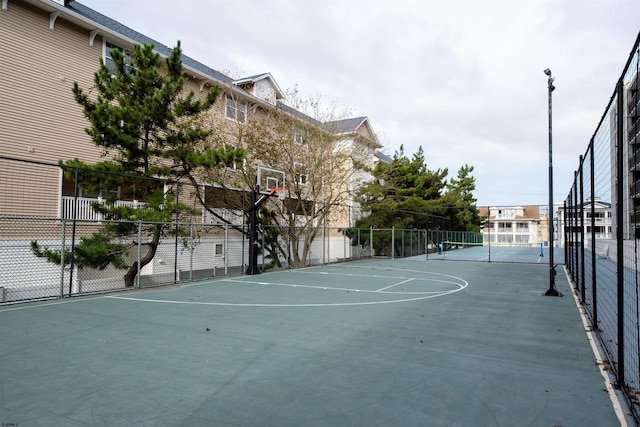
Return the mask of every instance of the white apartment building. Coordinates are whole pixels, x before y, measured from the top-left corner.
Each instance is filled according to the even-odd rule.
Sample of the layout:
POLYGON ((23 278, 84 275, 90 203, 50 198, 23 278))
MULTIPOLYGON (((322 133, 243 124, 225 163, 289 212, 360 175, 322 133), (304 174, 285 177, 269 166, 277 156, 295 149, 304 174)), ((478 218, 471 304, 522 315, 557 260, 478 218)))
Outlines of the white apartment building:
POLYGON ((484 243, 513 244, 524 244, 546 242, 547 240, 542 232, 541 223, 541 219, 538 206, 515 206, 511 207, 480 207, 480 215, 486 217, 485 224, 482 229, 483 239, 484 243))
MULTIPOLYGON (((567 209, 566 215, 564 206, 558 206, 555 213, 556 233, 556 239, 560 242, 560 246, 564 246, 565 238, 566 233, 579 232, 581 224, 584 232, 585 240, 591 239, 592 233, 595 232, 595 239, 600 240, 608 240, 614 238, 612 207, 610 202, 602 202, 597 198, 593 199, 593 203, 590 198, 585 201, 583 206, 577 206, 577 211, 574 215, 573 209, 567 209), (592 215, 592 204, 594 209, 592 215), (580 212, 582 212, 582 219, 580 213, 580 212)), ((579 238, 570 239, 576 242, 579 238)))

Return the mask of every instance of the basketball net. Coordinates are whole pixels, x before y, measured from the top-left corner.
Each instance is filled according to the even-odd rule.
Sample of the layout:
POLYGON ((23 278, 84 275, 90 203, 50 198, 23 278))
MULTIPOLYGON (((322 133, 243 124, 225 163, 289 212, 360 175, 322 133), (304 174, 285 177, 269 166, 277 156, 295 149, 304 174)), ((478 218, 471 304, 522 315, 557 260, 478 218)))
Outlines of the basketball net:
POLYGON ((280 200, 284 200, 286 197, 286 189, 284 188, 275 187, 271 189, 269 194, 272 196, 275 196, 279 198, 280 200))

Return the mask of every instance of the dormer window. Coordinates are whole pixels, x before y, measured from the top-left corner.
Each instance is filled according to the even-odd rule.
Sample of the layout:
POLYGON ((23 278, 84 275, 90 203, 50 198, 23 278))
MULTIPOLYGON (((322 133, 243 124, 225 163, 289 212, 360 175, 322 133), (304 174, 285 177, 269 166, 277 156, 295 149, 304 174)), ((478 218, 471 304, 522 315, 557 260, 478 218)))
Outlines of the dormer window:
POLYGON ((256 97, 273 105, 276 105, 276 100, 285 98, 283 93, 273 78, 270 73, 264 73, 262 74, 243 78, 233 81, 233 84, 244 90, 248 93, 256 97))
POLYGON ((237 101, 231 98, 228 94, 226 97, 226 117, 229 119, 234 120, 240 123, 245 123, 246 120, 247 104, 243 102, 237 101))

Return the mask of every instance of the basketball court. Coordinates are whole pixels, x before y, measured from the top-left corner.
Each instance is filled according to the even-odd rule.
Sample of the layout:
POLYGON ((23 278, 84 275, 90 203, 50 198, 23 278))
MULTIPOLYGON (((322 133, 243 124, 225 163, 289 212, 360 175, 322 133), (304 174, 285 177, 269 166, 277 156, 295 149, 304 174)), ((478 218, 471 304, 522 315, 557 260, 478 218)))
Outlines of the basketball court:
POLYGON ((541 265, 426 261, 423 256, 400 260, 378 259, 204 281, 175 286, 0 307, 0 375, 2 379, 0 417, 2 425, 129 426, 335 426, 346 425, 379 426, 502 426, 525 425, 556 426, 612 426, 629 421, 602 374, 567 280, 559 273, 556 286, 565 297, 542 297, 548 286, 548 269, 541 265))

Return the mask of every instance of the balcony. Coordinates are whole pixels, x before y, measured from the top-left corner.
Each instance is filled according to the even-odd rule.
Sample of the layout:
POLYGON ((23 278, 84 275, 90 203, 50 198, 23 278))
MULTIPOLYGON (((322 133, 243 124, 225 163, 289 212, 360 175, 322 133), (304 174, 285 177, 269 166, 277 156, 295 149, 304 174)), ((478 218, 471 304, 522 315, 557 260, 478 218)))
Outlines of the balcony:
MULTIPOLYGON (((85 198, 79 197, 75 200, 74 197, 70 197, 62 196, 60 215, 61 218, 85 220, 97 220, 99 221, 103 219, 103 215, 95 211, 92 207, 92 203, 104 201, 100 198, 85 198), (77 201, 77 211, 74 217, 74 201, 77 201)), ((115 206, 129 206, 135 208, 137 208, 145 205, 145 203, 134 201, 119 201, 121 200, 115 202, 115 206)))

